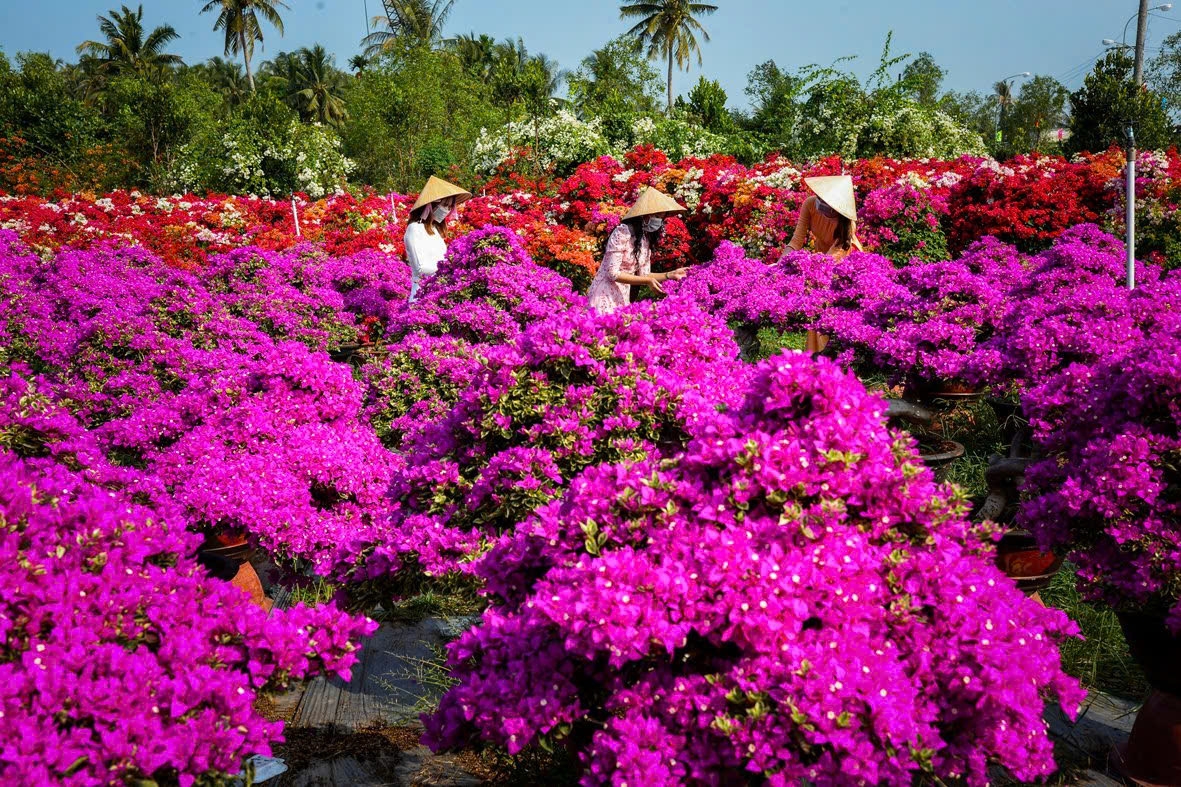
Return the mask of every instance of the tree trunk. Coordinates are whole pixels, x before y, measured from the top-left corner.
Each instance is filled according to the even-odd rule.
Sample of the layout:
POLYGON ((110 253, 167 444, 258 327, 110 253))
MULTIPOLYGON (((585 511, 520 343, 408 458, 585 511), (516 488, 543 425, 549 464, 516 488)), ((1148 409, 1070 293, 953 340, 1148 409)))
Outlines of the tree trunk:
POLYGON ((667 114, 671 116, 673 108, 673 52, 670 44, 668 55, 667 90, 667 114))
POLYGON ((247 47, 247 40, 244 33, 240 33, 239 37, 243 54, 249 90, 252 97, 255 93, 255 84, 251 68, 250 57, 250 53, 247 47))

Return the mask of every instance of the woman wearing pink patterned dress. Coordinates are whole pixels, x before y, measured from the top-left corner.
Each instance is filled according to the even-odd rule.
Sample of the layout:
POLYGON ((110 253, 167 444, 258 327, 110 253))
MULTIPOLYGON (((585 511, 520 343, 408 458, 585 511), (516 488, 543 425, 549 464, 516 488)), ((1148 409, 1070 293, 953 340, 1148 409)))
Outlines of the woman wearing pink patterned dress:
POLYGON ((602 262, 587 295, 591 308, 600 313, 609 313, 630 304, 631 285, 646 285, 656 292, 663 293, 662 282, 683 279, 688 269, 682 268, 666 273, 650 273, 651 250, 662 231, 665 217, 682 212, 686 209, 666 195, 653 188, 649 187, 609 237, 602 262))

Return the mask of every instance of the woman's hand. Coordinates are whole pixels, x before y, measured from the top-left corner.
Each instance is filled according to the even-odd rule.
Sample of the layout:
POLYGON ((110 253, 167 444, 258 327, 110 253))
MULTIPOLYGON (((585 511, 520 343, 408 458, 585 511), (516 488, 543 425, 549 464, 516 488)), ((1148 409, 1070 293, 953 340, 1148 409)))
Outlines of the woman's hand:
POLYGON ((661 294, 666 294, 661 284, 661 279, 659 275, 650 275, 645 277, 644 277, 646 285, 655 292, 661 294))
POLYGON ((682 267, 664 274, 664 275, 667 280, 679 281, 685 278, 688 272, 688 268, 682 267))

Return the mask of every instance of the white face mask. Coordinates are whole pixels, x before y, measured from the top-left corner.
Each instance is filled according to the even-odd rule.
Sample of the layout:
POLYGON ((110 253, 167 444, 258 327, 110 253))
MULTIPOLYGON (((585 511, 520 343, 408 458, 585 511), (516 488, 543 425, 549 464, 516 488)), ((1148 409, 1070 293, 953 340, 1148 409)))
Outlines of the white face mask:
POLYGON ((451 211, 450 207, 440 205, 435 207, 432 212, 432 217, 436 223, 442 224, 446 218, 450 215, 451 211))
POLYGON ((653 233, 658 232, 664 227, 664 219, 659 217, 649 217, 644 220, 643 225, 644 232, 653 233))

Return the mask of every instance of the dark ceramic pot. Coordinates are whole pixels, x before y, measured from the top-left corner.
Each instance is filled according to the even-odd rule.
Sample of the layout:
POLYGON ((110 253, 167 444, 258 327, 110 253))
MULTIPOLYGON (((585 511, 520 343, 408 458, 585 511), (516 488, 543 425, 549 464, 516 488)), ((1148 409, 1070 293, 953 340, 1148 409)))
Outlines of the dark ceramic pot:
POLYGON ((1139 613, 1124 612, 1117 614, 1132 655, 1144 671, 1153 691, 1138 714, 1129 740, 1117 753, 1117 765, 1131 781, 1141 785, 1181 785, 1181 638, 1173 635, 1166 627, 1163 616, 1139 613))

